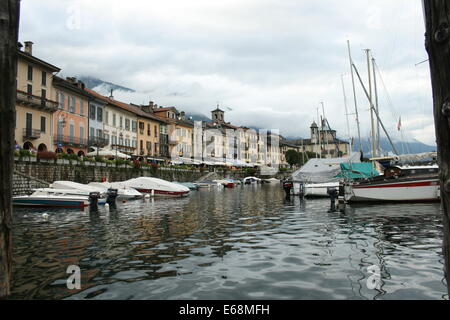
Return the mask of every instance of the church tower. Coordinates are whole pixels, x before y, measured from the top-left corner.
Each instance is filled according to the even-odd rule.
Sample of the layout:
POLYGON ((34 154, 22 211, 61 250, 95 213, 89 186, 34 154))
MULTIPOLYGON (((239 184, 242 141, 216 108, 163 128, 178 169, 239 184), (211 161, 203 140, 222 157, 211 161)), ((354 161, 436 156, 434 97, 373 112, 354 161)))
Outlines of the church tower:
POLYGON ((212 119, 213 122, 223 123, 224 121, 224 111, 222 110, 217 106, 217 108, 215 110, 211 111, 212 119))

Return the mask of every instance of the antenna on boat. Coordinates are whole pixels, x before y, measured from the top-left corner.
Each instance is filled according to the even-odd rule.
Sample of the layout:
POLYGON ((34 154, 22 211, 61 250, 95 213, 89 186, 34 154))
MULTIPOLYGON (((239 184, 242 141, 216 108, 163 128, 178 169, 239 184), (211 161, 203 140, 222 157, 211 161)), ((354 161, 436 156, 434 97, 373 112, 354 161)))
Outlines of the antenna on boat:
POLYGON ((361 154, 361 157, 363 152, 362 145, 359 120, 357 104, 356 95, 355 85, 354 80, 353 67, 352 69, 353 62, 352 60, 350 48, 350 43, 348 39, 347 41, 348 53, 349 57, 350 69, 351 73, 352 85, 354 101, 355 110, 355 114, 357 126, 358 133, 359 149, 359 150, 361 154))

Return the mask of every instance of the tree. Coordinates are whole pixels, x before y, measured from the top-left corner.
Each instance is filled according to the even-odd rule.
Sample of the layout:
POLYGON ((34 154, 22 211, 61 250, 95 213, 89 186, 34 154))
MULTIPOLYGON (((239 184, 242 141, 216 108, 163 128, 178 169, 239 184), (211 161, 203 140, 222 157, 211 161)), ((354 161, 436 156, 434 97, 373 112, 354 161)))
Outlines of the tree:
POLYGON ((17 53, 20 0, 2 0, 0 3, 0 115, 1 113, 0 122, 0 297, 8 296, 10 292, 10 288, 12 265, 12 218, 11 220, 12 206, 11 202, 12 196, 11 189, 12 181, 14 141, 15 113, 16 91, 17 61, 17 53))
POLYGON ((286 161, 290 166, 296 165, 301 163, 301 154, 295 150, 291 149, 287 151, 285 155, 286 161))
POLYGON ((450 256, 450 231, 449 227, 450 211, 450 129, 449 121, 450 119, 450 88, 448 84, 450 83, 450 26, 448 21, 450 20, 450 7, 447 0, 425 0, 423 3, 426 28, 425 41, 425 46, 429 56, 429 60, 433 97, 433 111, 434 115, 439 169, 440 167, 441 198, 443 210, 444 240, 443 247, 445 266, 445 271, 449 294, 450 292, 449 258, 450 256))

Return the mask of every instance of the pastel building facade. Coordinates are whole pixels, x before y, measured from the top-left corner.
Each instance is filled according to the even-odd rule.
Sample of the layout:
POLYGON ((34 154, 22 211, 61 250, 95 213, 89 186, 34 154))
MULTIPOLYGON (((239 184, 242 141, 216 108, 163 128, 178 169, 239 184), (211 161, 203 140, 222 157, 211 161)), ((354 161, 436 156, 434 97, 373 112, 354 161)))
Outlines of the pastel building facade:
POLYGON ((53 128, 55 128, 53 136, 53 142, 54 148, 56 153, 63 152, 83 156, 87 153, 88 141, 88 115, 89 97, 85 91, 84 84, 74 78, 63 79, 55 76, 53 83, 55 90, 55 100, 58 101, 58 110, 54 113, 53 120, 53 128))
POLYGON ((16 107, 15 138, 16 145, 21 148, 38 151, 53 151, 53 115, 57 110, 58 104, 54 98, 53 75, 61 70, 59 68, 34 56, 32 51, 33 47, 33 42, 25 42, 25 47, 23 51, 20 43, 18 50, 17 86, 16 107))

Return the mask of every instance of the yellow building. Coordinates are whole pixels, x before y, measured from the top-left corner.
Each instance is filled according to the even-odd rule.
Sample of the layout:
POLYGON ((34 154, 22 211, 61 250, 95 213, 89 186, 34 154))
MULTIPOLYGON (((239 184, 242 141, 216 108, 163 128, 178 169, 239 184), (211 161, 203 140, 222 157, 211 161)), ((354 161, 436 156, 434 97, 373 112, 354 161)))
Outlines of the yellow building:
POLYGON ((53 78, 53 74, 59 72, 59 68, 37 58, 32 55, 32 42, 25 42, 24 52, 19 45, 18 54, 17 85, 16 120, 15 137, 16 144, 25 149, 29 149, 41 151, 53 151, 53 131, 54 131, 52 118, 54 113, 58 108, 58 103, 52 99, 55 95, 52 82, 53 78))
POLYGON ((176 150, 179 156, 187 158, 192 158, 194 154, 193 141, 194 124, 192 120, 186 119, 184 112, 180 112, 177 119, 176 124, 176 139, 177 143, 176 150))
POLYGON ((138 125, 137 135, 138 145, 138 156, 147 158, 148 160, 152 160, 160 155, 160 126, 164 121, 154 115, 152 107, 152 102, 149 106, 139 106, 131 105, 136 108, 136 110, 138 125))

